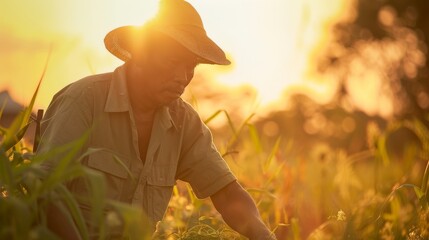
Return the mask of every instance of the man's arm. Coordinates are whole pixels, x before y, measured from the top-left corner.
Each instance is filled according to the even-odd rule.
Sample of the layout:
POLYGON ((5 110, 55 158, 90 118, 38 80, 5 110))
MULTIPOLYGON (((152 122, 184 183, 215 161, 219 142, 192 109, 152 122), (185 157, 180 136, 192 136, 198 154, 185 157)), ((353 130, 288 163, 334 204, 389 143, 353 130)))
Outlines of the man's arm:
POLYGON ((211 196, 211 199, 216 209, 222 216, 224 220, 231 228, 252 240, 265 240, 276 239, 274 234, 272 234, 262 221, 260 215, 254 202, 250 195, 235 181, 234 181, 223 188, 211 196))

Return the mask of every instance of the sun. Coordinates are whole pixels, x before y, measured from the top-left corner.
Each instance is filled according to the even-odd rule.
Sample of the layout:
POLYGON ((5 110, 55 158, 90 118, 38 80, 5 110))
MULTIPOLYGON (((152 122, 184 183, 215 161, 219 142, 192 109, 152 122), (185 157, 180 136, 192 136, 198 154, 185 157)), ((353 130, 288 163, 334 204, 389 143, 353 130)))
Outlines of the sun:
MULTIPOLYGON (((46 107, 55 92, 70 83, 88 75, 112 70, 121 63, 107 52, 103 43, 105 34, 117 27, 125 25, 141 25, 156 13, 159 0, 114 0, 110 1, 96 0, 86 1, 82 0, 66 1, 45 0, 41 2, 4 1, 0 4, 1 14, 5 20, 1 24, 0 34, 10 40, 4 48, 8 50, 0 59, 3 66, 0 72, 0 87, 8 87, 19 101, 27 103, 43 67, 50 44, 54 45, 51 61, 42 88, 38 104, 42 107, 46 107)), ((248 0, 229 0, 206 1, 188 0, 201 14, 208 35, 223 48, 233 61, 233 68, 216 75, 216 79, 229 86, 250 85, 258 92, 259 101, 263 105, 279 99, 289 86, 306 84, 308 68, 315 64, 312 58, 315 48, 320 47, 320 42, 325 40, 334 18, 343 11, 346 1, 336 1, 326 4, 318 0, 294 1, 274 0, 270 1, 248 0)))

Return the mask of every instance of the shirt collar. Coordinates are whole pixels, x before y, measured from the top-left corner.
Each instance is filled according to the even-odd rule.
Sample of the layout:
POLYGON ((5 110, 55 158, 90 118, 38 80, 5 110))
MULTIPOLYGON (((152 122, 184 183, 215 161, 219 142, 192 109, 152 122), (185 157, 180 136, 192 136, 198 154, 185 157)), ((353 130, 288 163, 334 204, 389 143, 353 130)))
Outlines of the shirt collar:
POLYGON ((126 80, 125 65, 123 65, 117 68, 116 68, 112 75, 112 80, 111 78, 109 90, 105 106, 105 112, 124 112, 129 111, 130 107, 127 88, 126 84, 126 80))
MULTIPOLYGON (((126 82, 126 68, 124 64, 115 69, 113 73, 107 98, 104 111, 107 112, 126 112, 130 111, 131 107, 128 94, 126 82)), ((158 119, 164 128, 169 128, 173 126, 177 131, 177 125, 171 116, 170 111, 176 111, 168 106, 164 106, 157 110, 158 119)))
POLYGON ((160 124, 166 129, 170 129, 168 128, 173 127, 177 130, 177 129, 176 125, 170 113, 169 108, 170 107, 164 106, 159 109, 158 110, 156 114, 158 115, 160 124))

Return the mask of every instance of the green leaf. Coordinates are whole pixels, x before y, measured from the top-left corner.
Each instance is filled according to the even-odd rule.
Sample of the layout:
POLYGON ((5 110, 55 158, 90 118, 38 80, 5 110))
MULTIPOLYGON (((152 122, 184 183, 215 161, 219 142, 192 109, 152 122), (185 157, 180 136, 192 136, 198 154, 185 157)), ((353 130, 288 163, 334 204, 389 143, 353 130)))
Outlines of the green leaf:
POLYGON ((193 204, 196 209, 199 209, 203 204, 202 200, 198 199, 193 191, 191 186, 187 183, 186 182, 186 187, 189 199, 190 199, 192 204, 193 204))
POLYGON ((28 125, 32 112, 36 98, 38 94, 39 89, 46 72, 49 61, 51 54, 51 50, 50 50, 41 76, 39 80, 35 91, 31 99, 29 106, 27 107, 21 112, 17 116, 12 123, 11 127, 6 130, 5 136, 0 147, 6 151, 8 150, 20 141, 26 130, 26 125, 28 125))
POLYGON ((89 233, 86 224, 79 206, 74 197, 67 188, 63 185, 59 185, 56 189, 56 191, 61 198, 60 204, 60 205, 57 206, 61 209, 62 209, 63 213, 66 217, 71 218, 75 222, 81 236, 84 240, 90 239, 89 238, 89 233), (67 210, 62 206, 61 205, 63 202, 67 208, 67 210))
POLYGON ((3 113, 8 101, 8 99, 5 99, 2 104, 0 110, 0 120, 2 117, 3 113))
POLYGON ((267 190, 263 189, 253 188, 249 188, 245 190, 249 192, 250 193, 257 193, 262 194, 268 196, 273 199, 276 199, 277 198, 276 195, 273 194, 267 190))
MULTIPOLYGON (((256 114, 251 114, 246 118, 240 126, 238 130, 236 132, 234 127, 233 131, 234 133, 234 134, 232 138, 229 140, 228 145, 228 146, 232 146, 236 143, 239 138, 240 135, 243 130, 244 126, 247 126, 249 123, 251 119, 256 114)), ((229 123, 231 127, 233 127, 232 122, 226 111, 225 113, 228 118, 229 123)))
POLYGON ((429 160, 426 165, 425 171, 424 174, 421 185, 421 191, 427 195, 428 194, 428 190, 427 185, 428 187, 429 171, 429 160))
POLYGON ((206 124, 208 124, 210 122, 219 115, 219 114, 224 113, 227 119, 228 123, 228 125, 231 129, 235 137, 237 134, 237 132, 235 128, 233 123, 232 122, 231 118, 226 110, 218 110, 207 119, 203 122, 206 124))
POLYGON ((270 154, 267 159, 267 160, 264 165, 264 172, 267 171, 267 170, 271 164, 273 159, 274 159, 275 154, 277 154, 280 145, 281 139, 281 137, 278 137, 273 147, 270 152, 270 154))
POLYGON ((90 195, 88 196, 90 201, 91 207, 92 220, 95 222, 100 229, 100 235, 102 236, 106 234, 106 227, 104 223, 103 214, 106 204, 105 200, 106 196, 106 188, 104 178, 102 174, 96 171, 86 167, 84 167, 84 173, 85 178, 89 184, 89 191, 90 195))
POLYGON ((0 182, 4 188, 9 191, 9 188, 16 185, 15 181, 14 176, 13 170, 9 159, 3 149, 0 149, 0 182))
POLYGON ((135 178, 133 174, 132 174, 130 170, 121 159, 117 156, 115 152, 110 149, 104 148, 88 148, 85 153, 81 155, 77 161, 79 162, 86 157, 97 152, 104 151, 102 152, 107 152, 111 154, 112 154, 113 160, 121 166, 127 173, 129 177, 133 180, 135 180, 135 178))
POLYGON ((387 136, 385 135, 381 135, 378 140, 378 150, 384 166, 386 166, 390 163, 390 159, 387 152, 386 142, 387 140, 387 136))
POLYGON ((10 210, 9 214, 9 221, 16 224, 14 224, 14 228, 13 232, 17 235, 17 239, 24 239, 26 234, 27 233, 23 232, 30 228, 33 223, 34 225, 34 220, 33 216, 28 213, 31 213, 31 209, 29 204, 26 203, 25 199, 24 199, 11 195, 6 199, 5 200, 7 205, 10 210), (22 219, 26 219, 23 222, 22 219))
POLYGON ((39 153, 34 157, 33 162, 39 166, 40 173, 44 175, 40 177, 43 179, 42 185, 40 188, 36 189, 37 191, 33 197, 39 196, 46 193, 50 191, 60 184, 61 184, 75 177, 83 174, 82 167, 78 161, 76 156, 86 141, 88 137, 88 133, 87 133, 79 139, 59 147, 57 147, 45 153, 39 153), (40 164, 45 161, 52 161, 53 159, 52 167, 48 172, 40 167, 40 164))
POLYGON ((422 189, 418 188, 420 187, 414 186, 414 190, 419 200, 420 199, 423 197, 424 197, 424 192, 420 190, 422 189))
POLYGON ((124 222, 124 228, 123 237, 131 239, 135 239, 148 240, 152 239, 153 232, 149 230, 154 228, 152 228, 152 224, 150 220, 144 213, 141 208, 137 208, 124 203, 108 200, 107 203, 113 207, 116 211, 122 218, 124 222))
POLYGON ((11 148, 17 143, 19 142, 18 134, 21 130, 22 129, 21 124, 22 126, 24 122, 28 121, 28 118, 26 121, 25 118, 26 112, 31 111, 29 108, 24 108, 24 111, 20 112, 17 116, 13 121, 10 127, 7 129, 0 147, 2 150, 7 151, 11 148))
POLYGON ((204 121, 205 124, 207 124, 213 120, 215 118, 221 113, 225 110, 218 110, 209 117, 205 120, 204 121))
POLYGON ((261 153, 263 148, 262 146, 258 132, 256 128, 253 124, 249 124, 246 126, 248 126, 251 139, 254 147, 257 153, 261 153))

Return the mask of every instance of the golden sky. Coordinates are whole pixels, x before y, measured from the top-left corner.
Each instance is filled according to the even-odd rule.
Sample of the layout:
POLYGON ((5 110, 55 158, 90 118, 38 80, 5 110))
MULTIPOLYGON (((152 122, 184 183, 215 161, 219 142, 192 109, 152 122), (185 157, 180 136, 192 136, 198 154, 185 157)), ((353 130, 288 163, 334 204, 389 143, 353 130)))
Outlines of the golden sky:
MULTIPOLYGON (((51 45, 52 54, 36 105, 45 109, 54 93, 66 85, 90 74, 111 71, 122 63, 104 49, 103 40, 106 33, 114 28, 124 25, 139 25, 156 13, 158 0, 43 0, 39 1, 23 0, 15 1, 8 0, 0 2, 0 90, 8 88, 14 98, 24 104, 28 103, 40 77, 51 45)), ((216 74, 216 79, 225 85, 235 86, 246 84, 258 90, 258 100, 262 106, 269 104, 279 99, 288 88, 293 87, 308 89, 318 96, 319 100, 326 101, 332 94, 333 88, 312 80, 311 73, 315 65, 314 57, 318 49, 322 48, 330 38, 329 30, 344 13, 349 1, 336 1, 306 0, 295 1, 277 0, 214 0, 189 0, 201 15, 209 36, 217 42, 227 53, 233 61, 233 68, 216 74)), ((218 71, 212 66, 204 66, 199 71, 218 71)))

